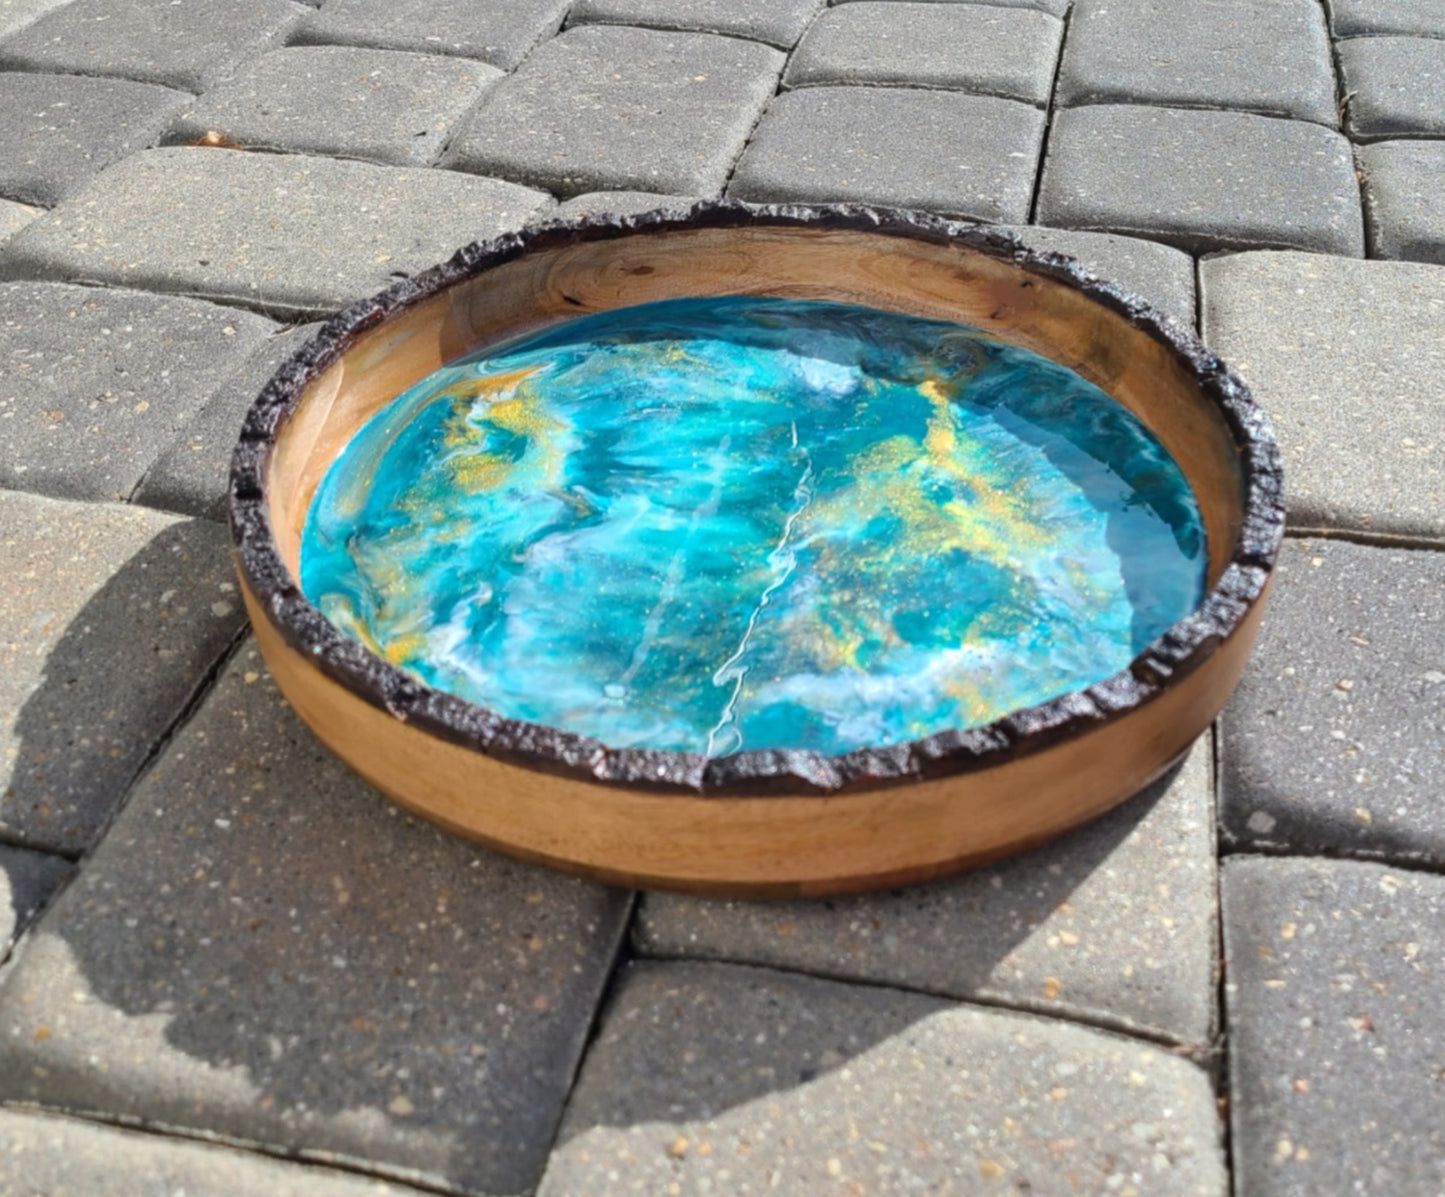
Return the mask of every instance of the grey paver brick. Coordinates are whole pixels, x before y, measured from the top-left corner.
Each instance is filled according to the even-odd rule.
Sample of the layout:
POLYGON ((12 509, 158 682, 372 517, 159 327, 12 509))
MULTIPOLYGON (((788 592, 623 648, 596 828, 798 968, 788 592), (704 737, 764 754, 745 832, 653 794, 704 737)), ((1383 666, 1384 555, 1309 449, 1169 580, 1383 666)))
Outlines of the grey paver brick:
POLYGON ((0 37, 7 36, 51 10, 69 2, 69 0, 0 0, 0 37))
POLYGON ((0 277, 42 277, 97 282, 228 300, 287 317, 323 315, 442 260, 467 242, 515 228, 550 200, 543 194, 508 183, 431 170, 376 166, 368 163, 197 147, 167 147, 136 154, 101 173, 65 202, 15 235, 0 253, 0 277))
POLYGON ((1203 1072, 1168 1052, 1070 1025, 954 1006, 926 996, 725 965, 647 964, 628 969, 583 1067, 539 1194, 686 1191, 813 1193, 1016 1191, 1063 1194, 1084 1176, 1094 1190, 1221 1196, 1228 1189, 1219 1147, 1214 1095, 1203 1072))
MULTIPOLYGON (((1027 8, 1046 12, 1058 17, 1063 17, 1068 11, 1073 0, 924 0, 933 3, 969 3, 980 2, 995 7, 1027 8)), ((834 5, 852 2, 854 0, 829 0, 834 5)), ((883 0, 883 2, 903 2, 903 0, 883 0)))
POLYGON ((321 327, 315 324, 291 329, 270 338, 225 379, 208 402, 185 423, 170 446, 155 461, 135 489, 133 502, 221 522, 227 521, 227 496, 230 462, 245 413, 279 366, 321 327))
POLYGON ((854 2, 828 10, 812 25, 791 58, 783 80, 790 86, 813 84, 870 84, 949 88, 1043 104, 1049 102, 1063 23, 1038 10, 1001 8, 970 4, 854 2))
POLYGON ((183 5, 164 0, 76 0, 54 9, 0 42, 0 67, 88 75, 117 76, 196 92, 204 90, 233 68, 236 62, 278 43, 308 9, 289 0, 252 0, 240 5, 231 0, 187 0, 183 5))
POLYGON ((222 378, 262 342, 274 325, 261 317, 188 299, 51 283, 0 283, 0 486, 75 498, 125 500, 148 467, 215 390, 222 378))
POLYGON ((1201 1044, 1213 1033, 1212 975, 1215 965, 1212 783, 1208 747, 1200 747, 1176 777, 1092 824, 1035 852, 943 882, 829 902, 745 903, 649 893, 643 900, 636 932, 639 949, 650 954, 734 960, 906 987, 1107 1022, 1201 1044))
MULTIPOLYGON (((72 863, 61 857, 0 844, 0 959, 4 958, 15 938, 29 923, 35 914, 44 906, 73 871, 72 863)), ((4 1150, 0 1145, 0 1182, 3 1182, 4 1150)))
POLYGON ((295 46, 272 51, 242 66, 234 75, 186 107, 168 130, 166 141, 192 144, 213 131, 239 146, 367 159, 397 165, 425 165, 438 155, 457 121, 503 72, 487 64, 435 55, 340 46, 295 46))
POLYGON ((1298 528, 1338 528, 1445 539, 1445 470, 1441 458, 1441 430, 1445 425, 1445 395, 1438 383, 1445 369, 1445 269, 1412 263, 1363 262, 1294 253, 1255 253, 1205 260, 1200 270, 1205 341, 1242 374, 1272 419, 1284 453, 1289 519, 1298 528))
POLYGON ((568 196, 595 190, 641 190, 703 195, 720 193, 733 163, 774 88, 785 58, 779 51, 757 43, 708 34, 667 32, 598 25, 574 27, 538 49, 511 77, 496 85, 469 119, 445 158, 447 166, 510 178, 568 196))
POLYGON ((1344 92, 1348 95, 1348 131, 1357 140, 1374 140, 1403 135, 1445 136, 1445 41, 1438 38, 1373 37, 1343 40, 1338 47, 1344 92))
POLYGON ((1235 845, 1330 854, 1360 854, 1445 865, 1445 813, 1438 798, 1445 787, 1445 553, 1368 547, 1332 540, 1289 540, 1282 553, 1275 592, 1254 657, 1221 723, 1220 816, 1226 841, 1235 845))
POLYGON ((1227 861, 1223 873, 1224 928, 1228 954, 1232 1139, 1238 1193, 1300 1197, 1324 1193, 1387 1193, 1410 1197, 1431 1197, 1445 1189, 1445 1121, 1439 1117, 1441 1077, 1445 1066, 1445 1020, 1439 1000, 1439 963, 1445 951, 1445 878, 1344 861, 1246 859, 1227 861))
POLYGON ((741 199, 768 201, 854 201, 931 209, 950 215, 1017 224, 1027 219, 1044 120, 1041 111, 1017 101, 949 92, 896 88, 846 87, 809 87, 778 96, 760 123, 735 172, 729 193, 741 199))
POLYGON ((244 618, 233 582, 226 533, 211 523, 184 521, 134 507, 64 502, 0 490, 0 754, 0 836, 29 846, 74 854, 85 848, 112 813, 132 778, 238 632, 244 618))
POLYGON ((319 11, 295 31, 294 42, 344 44, 476 58, 505 70, 513 69, 536 43, 556 32, 562 21, 570 0, 488 0, 487 4, 468 0, 324 0, 319 11))
POLYGON ((1359 193, 1349 141, 1339 134, 1318 125, 1239 112, 1179 110, 1131 105, 1101 105, 1061 111, 1055 118, 1041 180, 1036 219, 1041 223, 1152 237, 1197 252, 1234 248, 1291 247, 1362 257, 1363 229, 1359 193))
POLYGON ((1195 263, 1191 256, 1175 248, 1151 241, 1107 234, 1033 226, 1013 226, 1008 229, 1037 251, 1062 253, 1077 258, 1102 278, 1136 294, 1190 329, 1196 324, 1195 263))
POLYGON ((786 49, 793 46, 823 4, 825 0, 577 0, 568 16, 569 24, 605 23, 714 33, 757 40, 786 49))
POLYGON ((1180 4, 1167 0, 1077 0, 1072 12, 1058 79, 1058 103, 1070 106, 1099 103, 1143 103, 1166 107, 1234 109, 1337 125, 1335 80, 1328 34, 1318 0, 1217 0, 1180 4))
POLYGON ((0 1096, 265 1144, 305 1158, 334 1158, 452 1190, 512 1195, 535 1184, 627 916, 629 895, 505 860, 401 814, 331 756, 287 708, 249 643, 233 659, 202 706, 154 765, 79 876, 23 942, 0 996, 0 1096))
POLYGON ((1439 200, 1445 185, 1445 141, 1386 141, 1359 148, 1357 157, 1362 177, 1371 256, 1445 265, 1445 212, 1439 200))
POLYGON ((6 200, 0 200, 0 244, 42 213, 42 209, 6 200))
POLYGON ((1445 37, 1445 10, 1438 0, 1325 0, 1335 36, 1345 38, 1363 35, 1402 34, 1445 37))
POLYGON ((577 218, 587 215, 606 213, 630 215, 648 211, 661 207, 686 205, 690 198, 659 193, 632 191, 605 191, 581 194, 563 202, 553 211, 546 213, 543 218, 577 218))
POLYGON ((171 89, 119 79, 9 72, 0 73, 0 192, 18 201, 50 207, 104 166, 154 142, 174 111, 190 97, 171 89))
POLYGON ((88 1197, 183 1196, 187 1193, 223 1193, 230 1197, 402 1197, 417 1191, 329 1169, 301 1166, 227 1148, 138 1133, 57 1116, 8 1110, 0 1111, 0 1192, 11 1194, 84 1194, 88 1197))

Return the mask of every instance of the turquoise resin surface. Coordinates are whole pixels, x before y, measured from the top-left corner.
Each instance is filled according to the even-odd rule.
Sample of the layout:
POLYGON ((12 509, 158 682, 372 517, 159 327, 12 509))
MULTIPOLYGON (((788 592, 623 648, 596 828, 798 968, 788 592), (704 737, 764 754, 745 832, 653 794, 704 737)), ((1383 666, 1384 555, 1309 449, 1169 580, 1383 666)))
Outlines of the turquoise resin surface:
POLYGON ((1111 676, 1202 599, 1206 551, 1198 509, 1185 478, 1157 440, 1121 406, 1070 370, 961 326, 829 303, 733 297, 671 301, 585 317, 437 371, 370 420, 328 472, 310 510, 301 553, 303 591, 337 626, 417 678, 504 715, 589 735, 607 744, 724 755, 746 749, 807 748, 830 754, 973 726, 1111 676))

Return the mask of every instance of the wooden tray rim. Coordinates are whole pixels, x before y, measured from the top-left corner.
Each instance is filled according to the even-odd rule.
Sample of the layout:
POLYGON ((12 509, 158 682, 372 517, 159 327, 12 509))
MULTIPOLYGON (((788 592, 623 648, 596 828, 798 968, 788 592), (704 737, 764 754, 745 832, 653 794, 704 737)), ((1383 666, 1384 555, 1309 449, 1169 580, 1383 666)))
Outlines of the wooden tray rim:
POLYGON ((1283 478, 1279 449, 1268 420, 1242 381, 1188 329, 1065 254, 1031 250, 1013 233, 916 211, 855 205, 758 205, 714 199, 627 216, 604 214, 545 223, 466 246, 445 262, 341 311, 279 368, 248 410, 232 460, 228 508, 237 564, 245 583, 284 641, 366 702, 426 732, 500 760, 601 784, 684 796, 813 795, 891 786, 933 777, 983 770, 1077 736, 1139 708, 1196 667, 1239 628, 1265 592, 1284 530, 1283 478), (662 750, 609 747, 589 737, 506 717, 427 685, 347 638, 306 599, 281 557, 270 520, 266 484, 276 438, 309 386, 366 331, 441 292, 531 252, 658 232, 747 227, 840 230, 959 245, 1073 287, 1166 346, 1222 416, 1239 455, 1244 490, 1239 537, 1222 573, 1196 609, 1166 630, 1122 671, 1100 682, 968 730, 951 730, 918 740, 829 757, 812 750, 750 750, 719 758, 662 750))

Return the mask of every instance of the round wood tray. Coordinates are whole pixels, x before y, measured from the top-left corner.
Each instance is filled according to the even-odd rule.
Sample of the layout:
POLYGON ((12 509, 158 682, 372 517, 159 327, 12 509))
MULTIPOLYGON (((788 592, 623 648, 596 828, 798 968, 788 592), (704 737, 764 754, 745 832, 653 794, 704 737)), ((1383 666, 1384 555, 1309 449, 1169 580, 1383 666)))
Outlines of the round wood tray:
POLYGON ((920 881, 1034 845, 1111 808, 1159 776, 1211 722, 1236 684, 1253 641, 1283 525, 1280 463, 1272 433, 1241 382, 1189 333, 1061 255, 1031 253, 1010 235, 915 214, 850 207, 805 208, 706 203, 638 216, 554 224, 467 247, 448 262, 340 314, 279 371, 250 410, 233 461, 231 516, 242 586, 260 647, 283 693, 328 747, 400 804, 450 829, 519 857, 618 883, 739 895, 817 895, 920 881), (575 734, 510 720, 424 685, 345 637, 304 598, 297 583, 302 524, 319 481, 353 434, 382 406, 445 363, 478 348, 585 313, 676 297, 745 294, 839 301, 971 325, 1075 369, 1133 411, 1169 449, 1194 488, 1206 529, 1209 558, 1205 601, 1113 678, 978 728, 830 758, 808 751, 752 751, 721 758, 639 749, 613 749, 575 734))

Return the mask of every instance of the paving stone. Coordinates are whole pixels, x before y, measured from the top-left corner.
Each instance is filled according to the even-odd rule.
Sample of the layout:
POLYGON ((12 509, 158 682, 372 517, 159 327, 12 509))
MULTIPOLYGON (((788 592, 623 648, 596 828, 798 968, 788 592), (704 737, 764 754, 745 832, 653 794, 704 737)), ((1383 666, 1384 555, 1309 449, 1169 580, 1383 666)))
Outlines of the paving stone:
POLYGON ((0 74, 0 191, 15 200, 49 207, 105 166, 154 142, 170 117, 189 97, 172 89, 118 79, 8 72, 0 74))
POLYGON ((1223 922, 1228 955, 1232 1140, 1237 1192, 1267 1196, 1350 1192, 1432 1197, 1445 1190, 1445 1120, 1439 1117, 1441 1084, 1445 1074, 1445 1019, 1439 999, 1439 969, 1445 950, 1445 878, 1344 861, 1247 859, 1226 862, 1223 873, 1223 922))
MULTIPOLYGON (((1068 12, 1073 0, 924 0, 933 3, 946 3, 975 2, 988 4, 993 7, 1027 8, 1046 12, 1057 17, 1062 17, 1068 12)), ((829 0, 830 4, 839 5, 854 1, 852 0, 829 0)), ((882 2, 901 2, 901 0, 882 0, 882 2)))
POLYGON ((224 1193, 229 1197, 400 1197, 417 1191, 337 1171, 272 1160, 259 1155, 49 1115, 7 1110, 0 1111, 0 1194, 84 1194, 88 1197, 134 1197, 138 1194, 183 1197, 187 1194, 224 1193))
POLYGON ((1445 37, 1445 9, 1438 0, 1324 0, 1326 8, 1330 12, 1332 29, 1337 37, 1346 38, 1363 35, 1404 34, 1445 37))
POLYGON ((249 0, 243 5, 230 0, 187 0, 183 5, 167 0, 75 0, 46 13, 0 43, 0 67, 67 74, 117 76, 194 92, 205 90, 233 68, 236 62, 278 44, 307 9, 289 0, 249 0))
POLYGON ((215 390, 220 380, 262 342, 274 326, 261 317, 193 300, 51 283, 0 283, 0 486, 75 498, 127 500, 148 467, 215 390))
POLYGON ((227 534, 212 523, 184 521, 134 507, 64 502, 0 490, 0 817, 0 835, 14 843, 75 855, 88 846, 123 797, 125 789, 238 632, 245 618, 233 583, 227 534))
POLYGON ((576 196, 560 204, 556 209, 544 214, 542 219, 563 218, 579 218, 583 216, 605 213, 632 215, 663 207, 685 205, 691 202, 688 197, 647 192, 627 191, 605 191, 588 193, 576 196))
POLYGON ((649 894, 643 900, 635 934, 639 950, 650 955, 700 957, 769 965, 1068 1015, 1202 1044, 1211 1037, 1214 1022, 1211 989, 1215 965, 1212 783, 1208 747, 1199 747, 1179 774, 1096 822, 1039 850, 938 883, 844 899, 779 903, 724 902, 679 895, 649 894))
POLYGON ((1410 263, 1362 262, 1293 253, 1256 253, 1205 260, 1200 268, 1204 340, 1244 376, 1273 422, 1283 449, 1290 523, 1302 529, 1338 528, 1445 540, 1445 472, 1441 456, 1441 430, 1445 425, 1445 394, 1438 383, 1445 370, 1445 269, 1410 263))
POLYGON ((1371 255, 1375 257, 1445 264, 1445 214, 1438 201, 1445 184, 1445 143, 1437 141, 1392 141, 1363 146, 1356 152, 1360 166, 1371 255))
POLYGON ((1221 722, 1220 816, 1225 842, 1237 847, 1385 857, 1400 861, 1445 864, 1445 813, 1438 798, 1445 787, 1445 553, 1377 548, 1324 539, 1286 541, 1275 591, 1253 659, 1221 722))
POLYGON ((1048 104, 1063 26, 1058 20, 1036 10, 1001 8, 969 4, 899 3, 877 0, 832 8, 815 21, 791 58, 783 80, 789 86, 816 84, 869 84, 948 88, 1015 99, 1042 105, 1048 104))
POLYGON ((586 1059, 539 1192, 541 1197, 580 1193, 739 1192, 821 1193, 1014 1191, 1051 1194, 1078 1191, 1221 1195, 1227 1190, 1213 1094, 1204 1072, 1166 1051, 1071 1025, 955 1006, 921 995, 725 965, 645 964, 628 968, 586 1059))
POLYGON ((1366 141, 1405 135, 1445 136, 1445 41, 1438 38, 1373 37, 1342 40, 1338 49, 1344 91, 1348 97, 1347 108, 1349 133, 1357 140, 1366 141))
POLYGON ((1166 107, 1235 109, 1337 126, 1336 89, 1330 42, 1318 0, 1199 0, 1183 5, 1170 0, 1077 0, 1070 15, 1069 32, 1058 72, 1058 103, 1069 106, 1103 103, 1142 103, 1166 107))
POLYGON ((570 0, 491 0, 479 4, 472 0, 324 0, 319 11, 300 26, 292 40, 307 43, 331 43, 453 55, 478 59, 507 71, 515 68, 537 43, 557 32, 570 0))
POLYGON ((69 2, 69 0, 0 0, 0 39, 8 35, 28 24, 47 12, 69 2))
POLYGON ((1027 245, 1039 251, 1062 253, 1077 258, 1103 279, 1117 284, 1147 301, 1188 328, 1196 325, 1195 263, 1190 256, 1174 248, 1151 241, 1113 235, 1033 226, 1012 226, 1005 229, 1018 235, 1027 245))
POLYGON ((133 502, 225 523, 228 519, 228 488, 230 461, 246 411, 282 363, 298 350, 321 327, 318 323, 287 330, 269 338, 223 382, 211 399, 182 427, 171 446, 158 457, 135 489, 133 502))
POLYGON ((505 860, 403 815, 343 766, 307 732, 276 691, 254 646, 247 643, 145 778, 80 875, 23 942, 0 996, 0 1097, 270 1145, 302 1158, 339 1160, 437 1187, 506 1195, 535 1185, 627 917, 630 895, 505 860))
POLYGON ((949 215, 999 222, 1026 222, 1044 122, 1042 112, 1028 105, 1000 98, 900 88, 810 87, 778 96, 760 123, 735 172, 729 193, 746 201, 848 201, 931 209, 949 215))
POLYGON ((0 277, 49 277, 195 295, 251 306, 285 318, 322 316, 448 257, 463 244, 519 227, 550 198, 514 184, 430 170, 383 167, 366 163, 199 147, 167 147, 136 154, 101 173, 65 202, 12 237, 0 255, 0 277))
POLYGON ((753 42, 698 33, 677 33, 598 25, 574 27, 541 47, 511 77, 493 87, 452 145, 444 164, 464 170, 510 178, 568 196, 596 190, 642 190, 711 196, 720 192, 735 160, 774 89, 785 58, 779 51, 753 42))
POLYGON ((785 49, 792 48, 826 0, 578 0, 569 13, 569 24, 604 23, 714 33, 761 41, 785 49))
POLYGON ((41 209, 6 200, 0 200, 0 245, 41 213, 41 209))
POLYGON ((503 72, 486 64, 435 55, 337 46, 296 46, 273 51, 241 67, 235 75, 188 106, 172 125, 165 140, 174 143, 194 143, 209 133, 219 133, 229 142, 245 147, 359 158, 397 165, 426 165, 440 153, 456 122, 503 72))
MULTIPOLYGON (((0 844, 0 960, 4 957, 17 936, 73 872, 73 864, 61 857, 0 844)), ((0 1183, 4 1178, 4 1159, 3 1132, 0 1132, 0 1183)))
POLYGON ((1135 105, 1101 105, 1060 111, 1055 118, 1041 180, 1036 220, 1044 224, 1148 236, 1194 252, 1257 247, 1290 247, 1358 257, 1363 255, 1363 230, 1359 194, 1350 143, 1338 133, 1313 124, 1246 113, 1153 108, 1135 105))

